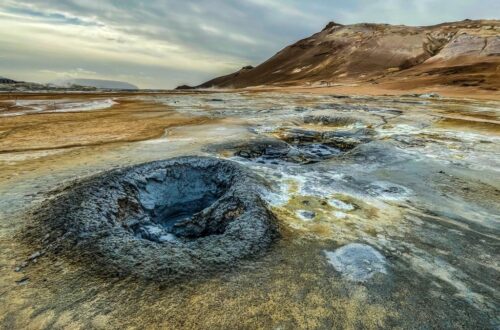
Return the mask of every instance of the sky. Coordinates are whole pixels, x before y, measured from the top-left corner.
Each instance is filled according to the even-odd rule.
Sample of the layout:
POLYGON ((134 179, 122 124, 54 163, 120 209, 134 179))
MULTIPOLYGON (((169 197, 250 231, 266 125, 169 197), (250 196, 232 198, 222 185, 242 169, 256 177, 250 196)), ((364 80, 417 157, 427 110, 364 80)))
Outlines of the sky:
POLYGON ((289 44, 319 31, 330 21, 346 24, 366 22, 414 25, 428 25, 466 19, 500 19, 500 0, 285 0, 148 0, 0 0, 0 76, 26 81, 43 82, 72 78, 107 79, 125 81, 143 88, 173 88, 181 84, 196 85, 216 76, 233 72, 246 65, 258 65, 289 44))

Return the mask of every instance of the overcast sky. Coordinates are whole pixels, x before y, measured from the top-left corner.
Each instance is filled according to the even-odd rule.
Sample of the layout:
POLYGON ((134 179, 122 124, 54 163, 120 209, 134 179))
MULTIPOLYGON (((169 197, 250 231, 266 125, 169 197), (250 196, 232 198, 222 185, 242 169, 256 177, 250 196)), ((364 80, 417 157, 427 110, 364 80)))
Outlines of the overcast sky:
POLYGON ((255 65, 265 60, 290 43, 319 31, 331 20, 344 24, 368 22, 414 25, 426 25, 469 18, 500 18, 500 0, 287 0, 146 0, 142 1, 126 0, 0 0, 0 75, 19 80, 42 82, 66 78, 112 79, 130 82, 144 88, 171 88, 183 83, 197 84, 215 76, 232 72, 245 65, 255 65))

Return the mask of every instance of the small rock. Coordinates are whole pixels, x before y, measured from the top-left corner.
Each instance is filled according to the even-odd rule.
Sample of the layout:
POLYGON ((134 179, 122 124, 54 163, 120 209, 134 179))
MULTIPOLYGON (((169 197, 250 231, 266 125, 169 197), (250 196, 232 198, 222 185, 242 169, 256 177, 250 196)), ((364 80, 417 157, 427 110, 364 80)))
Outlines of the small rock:
POLYGON ((240 151, 235 155, 245 158, 251 158, 251 156, 248 152, 244 151, 240 151))
POLYGON ((440 96, 439 94, 435 93, 425 93, 418 96, 421 98, 439 98, 440 96))
POLYGON ((41 256, 42 256, 42 252, 38 251, 37 251, 34 253, 29 257, 28 256, 28 260, 30 260, 30 261, 35 259, 41 256))
POLYGON ((22 270, 24 268, 28 266, 28 262, 27 261, 23 261, 20 265, 15 268, 15 271, 18 272, 22 270))
POLYGON ((299 210, 298 213, 299 217, 303 219, 304 220, 309 220, 313 219, 316 215, 315 212, 306 210, 299 210))
POLYGON ((24 277, 20 279, 15 281, 17 285, 26 285, 29 281, 29 277, 25 277, 27 276, 24 277))
POLYGON ((337 199, 333 199, 333 198, 328 200, 328 204, 337 209, 348 211, 350 211, 354 210, 355 207, 351 204, 347 203, 337 199))

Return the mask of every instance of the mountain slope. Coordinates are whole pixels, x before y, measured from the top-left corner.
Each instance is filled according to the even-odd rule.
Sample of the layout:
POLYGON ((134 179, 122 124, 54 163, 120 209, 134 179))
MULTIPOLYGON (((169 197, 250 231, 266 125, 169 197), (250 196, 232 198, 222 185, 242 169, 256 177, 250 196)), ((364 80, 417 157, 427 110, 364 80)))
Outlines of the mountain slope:
POLYGON ((398 86, 425 86, 437 84, 465 86, 479 86, 486 89, 496 90, 500 88, 500 20, 465 21, 449 23, 425 27, 396 26, 384 24, 366 24, 342 25, 331 22, 322 31, 285 48, 265 62, 254 68, 246 67, 234 73, 211 80, 199 86, 203 88, 211 87, 238 88, 253 86, 328 85, 339 83, 399 84, 398 86))

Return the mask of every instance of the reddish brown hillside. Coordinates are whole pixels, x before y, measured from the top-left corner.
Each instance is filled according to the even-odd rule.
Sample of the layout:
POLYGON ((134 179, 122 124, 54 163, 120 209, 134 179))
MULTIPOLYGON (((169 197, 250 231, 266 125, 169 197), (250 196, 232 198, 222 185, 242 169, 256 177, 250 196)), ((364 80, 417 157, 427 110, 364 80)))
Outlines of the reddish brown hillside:
POLYGON ((448 23, 425 27, 396 26, 384 24, 368 24, 342 25, 331 22, 322 31, 285 48, 268 60, 254 68, 246 67, 237 72, 208 81, 198 87, 210 87, 239 88, 253 86, 327 85, 353 83, 384 84, 396 84, 403 88, 421 87, 434 85, 473 86, 489 90, 500 90, 500 20, 487 20, 475 21, 466 20, 460 22, 448 23))

